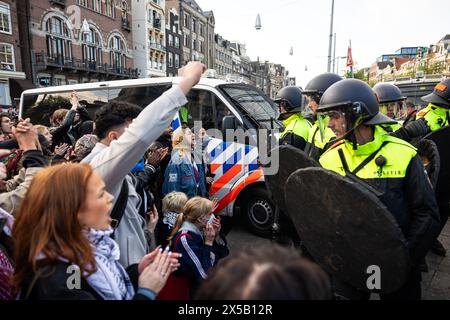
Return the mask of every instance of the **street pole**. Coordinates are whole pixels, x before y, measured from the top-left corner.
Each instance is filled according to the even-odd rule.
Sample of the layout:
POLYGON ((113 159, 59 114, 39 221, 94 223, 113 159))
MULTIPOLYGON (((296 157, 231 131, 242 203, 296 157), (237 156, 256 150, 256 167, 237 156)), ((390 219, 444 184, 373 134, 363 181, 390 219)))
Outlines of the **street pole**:
POLYGON ((336 33, 334 33, 334 46, 333 61, 333 73, 335 72, 336 60, 336 40, 337 42, 336 37, 336 33))
POLYGON ((328 57, 328 61, 327 72, 330 72, 331 70, 331 60, 332 52, 333 34, 334 15, 334 0, 332 0, 331 20, 330 27, 329 44, 328 57))

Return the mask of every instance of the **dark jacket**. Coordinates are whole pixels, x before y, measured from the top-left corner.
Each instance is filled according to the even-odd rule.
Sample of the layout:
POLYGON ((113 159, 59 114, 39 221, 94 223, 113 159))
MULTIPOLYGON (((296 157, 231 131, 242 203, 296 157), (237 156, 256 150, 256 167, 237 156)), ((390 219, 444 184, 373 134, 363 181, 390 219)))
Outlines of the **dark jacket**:
MULTIPOLYGON (((90 286, 85 278, 81 276, 80 289, 69 289, 68 284, 73 283, 71 276, 74 275, 67 271, 71 264, 66 262, 58 261, 50 267, 46 267, 44 276, 36 278, 31 274, 26 279, 22 285, 20 295, 20 299, 39 300, 102 300, 102 297, 90 286), (34 282, 30 292, 28 292, 33 282, 34 282)), ((136 291, 137 290, 138 276, 138 272, 137 265, 132 265, 126 269, 136 291)), ((148 298, 140 294, 135 294, 133 300, 148 300, 148 298)))
POLYGON ((220 259, 225 257, 230 253, 225 238, 221 237, 222 243, 218 244, 215 240, 213 246, 204 245, 203 234, 196 226, 189 222, 184 222, 183 226, 177 233, 172 240, 172 251, 183 254, 181 258, 179 258, 180 268, 175 272, 174 276, 181 276, 189 278, 191 286, 191 292, 195 291, 198 287, 202 280, 206 279, 207 275, 211 268, 217 264, 220 259))
POLYGON ((67 114, 61 124, 57 127, 51 127, 49 130, 53 137, 53 140, 51 150, 53 151, 55 147, 62 143, 66 143, 70 145, 75 146, 76 141, 80 138, 78 133, 79 129, 83 122, 91 119, 87 111, 84 107, 80 107, 75 110, 69 110, 67 114), (77 112, 79 113, 80 117, 80 121, 76 124, 74 124, 74 120, 77 112))
POLYGON ((415 149, 409 143, 382 133, 382 129, 376 128, 374 141, 358 147, 357 151, 353 150, 352 144, 346 141, 338 143, 332 147, 321 157, 320 162, 324 168, 334 171, 342 175, 347 175, 339 156, 339 149, 342 150, 350 171, 354 170, 373 152, 374 158, 355 175, 359 178, 368 183, 382 194, 379 198, 396 220, 404 235, 409 249, 412 262, 417 266, 426 255, 433 241, 439 233, 439 213, 433 189, 427 177, 422 163, 415 149), (376 160, 381 156, 385 158, 385 164, 381 168, 376 160), (363 154, 359 153, 364 147, 367 152, 363 154))
POLYGON ((150 185, 157 179, 158 175, 158 169, 154 167, 154 166, 150 164, 146 164, 143 169, 133 174, 135 187, 137 192, 141 196, 142 201, 139 212, 144 219, 148 219, 147 214, 152 208, 154 203, 154 198, 149 189, 150 185))

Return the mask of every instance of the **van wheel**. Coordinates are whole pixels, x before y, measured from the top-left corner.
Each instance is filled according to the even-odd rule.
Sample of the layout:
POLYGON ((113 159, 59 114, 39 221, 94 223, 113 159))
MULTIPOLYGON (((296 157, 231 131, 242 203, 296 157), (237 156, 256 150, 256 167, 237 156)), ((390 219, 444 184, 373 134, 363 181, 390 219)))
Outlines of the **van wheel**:
POLYGON ((245 220, 246 224, 250 231, 256 235, 263 237, 270 237, 272 234, 272 226, 274 222, 275 212, 275 207, 267 190, 263 188, 255 188, 248 191, 244 196, 242 202, 241 213, 245 220))

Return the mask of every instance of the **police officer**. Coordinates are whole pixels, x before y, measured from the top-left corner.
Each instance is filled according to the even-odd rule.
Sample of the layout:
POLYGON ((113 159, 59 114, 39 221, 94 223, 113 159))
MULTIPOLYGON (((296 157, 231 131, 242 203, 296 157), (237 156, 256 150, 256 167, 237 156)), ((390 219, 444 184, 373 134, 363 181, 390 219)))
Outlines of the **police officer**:
POLYGON ((301 89, 295 86, 288 86, 279 91, 274 102, 277 103, 280 111, 280 119, 286 127, 280 138, 280 144, 288 144, 298 148, 304 151, 308 138, 309 132, 311 125, 305 118, 302 113, 303 109, 303 98, 301 89))
MULTIPOLYGON (((423 110, 417 113, 417 119, 421 119, 425 120, 428 127, 429 132, 433 132, 449 125, 450 117, 450 79, 446 79, 437 85, 432 93, 422 98, 423 101, 429 102, 429 105, 423 110)), ((449 192, 438 190, 436 190, 436 196, 440 212, 441 222, 441 230, 444 228, 448 220, 450 213, 449 203, 450 201, 450 196, 449 192)), ((436 239, 431 248, 432 252, 441 256, 446 256, 446 250, 440 241, 436 239)))
POLYGON ((422 98, 423 101, 429 102, 429 104, 426 108, 421 111, 417 113, 417 119, 424 118, 427 122, 430 132, 436 131, 445 126, 449 126, 450 116, 450 79, 446 79, 437 85, 432 93, 422 98))
POLYGON ((393 123, 392 119, 379 112, 379 105, 376 97, 372 89, 362 81, 354 79, 348 79, 339 82, 330 87, 324 94, 320 102, 319 111, 327 114, 330 119, 328 125, 336 135, 338 141, 325 152, 320 159, 321 166, 344 176, 350 175, 376 189, 382 194, 379 198, 386 206, 397 222, 405 237, 413 266, 407 281, 401 289, 391 294, 382 295, 382 299, 421 299, 421 276, 419 266, 439 230, 439 214, 433 190, 424 172, 423 165, 417 154, 416 149, 407 142, 387 134, 381 126, 393 123))
POLYGON ((380 111, 392 119, 399 120, 404 114, 406 107, 405 102, 407 98, 403 95, 400 89, 396 86, 392 84, 386 83, 377 83, 373 89, 377 95, 379 101, 380 107, 380 111))
POLYGON ((335 138, 333 131, 327 127, 328 122, 328 118, 319 119, 317 116, 317 110, 321 98, 324 93, 330 86, 339 81, 343 80, 342 76, 332 73, 324 73, 312 79, 307 85, 303 93, 308 99, 308 105, 312 113, 314 125, 312 127, 309 133, 308 143, 306 151, 312 158, 318 159, 325 150, 328 143, 335 138))
POLYGON ((396 123, 380 125, 387 133, 411 143, 416 142, 428 132, 427 126, 425 121, 420 121, 405 123, 402 125, 397 121, 406 115, 406 98, 398 87, 392 84, 384 83, 380 83, 375 85, 373 89, 378 99, 380 107, 380 112, 386 115, 393 120, 395 120, 396 123))

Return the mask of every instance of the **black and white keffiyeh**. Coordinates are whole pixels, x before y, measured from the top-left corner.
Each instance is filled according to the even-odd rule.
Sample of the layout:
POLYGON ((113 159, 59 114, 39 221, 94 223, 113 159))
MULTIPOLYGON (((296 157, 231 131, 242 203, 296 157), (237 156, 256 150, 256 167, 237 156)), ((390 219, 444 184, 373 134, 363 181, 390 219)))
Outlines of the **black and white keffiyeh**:
POLYGON ((94 249, 97 271, 86 279, 91 287, 92 287, 106 300, 131 300, 135 293, 129 277, 126 271, 119 262, 120 254, 119 246, 110 236, 113 232, 112 228, 103 231, 91 229, 87 232, 87 236, 94 249))

